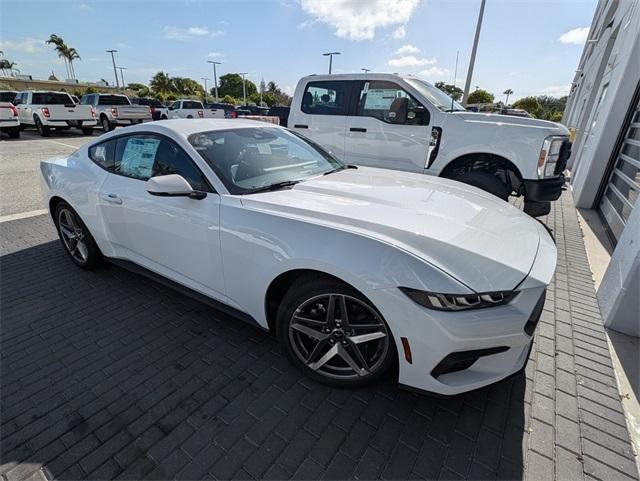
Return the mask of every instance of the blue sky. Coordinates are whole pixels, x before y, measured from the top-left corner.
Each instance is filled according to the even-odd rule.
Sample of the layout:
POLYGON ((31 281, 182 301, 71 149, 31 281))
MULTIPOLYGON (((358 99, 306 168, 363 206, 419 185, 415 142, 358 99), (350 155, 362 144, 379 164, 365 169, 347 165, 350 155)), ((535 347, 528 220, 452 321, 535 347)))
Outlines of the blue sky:
MULTIPOLYGON (((54 32, 78 50, 82 58, 75 66, 78 79, 92 81, 104 78, 113 83, 113 70, 107 49, 117 49, 116 60, 120 66, 126 67, 125 82, 147 82, 156 71, 163 70, 174 76, 212 77, 210 59, 220 61, 218 75, 230 72, 249 72, 248 78, 257 83, 262 76, 291 91, 302 75, 327 72, 327 59, 320 54, 329 51, 339 51, 343 54, 334 58, 334 73, 353 72, 365 67, 380 72, 414 73, 430 81, 453 81, 456 51, 461 51, 456 85, 464 84, 480 0, 217 0, 59 1, 3 0, 0 6, 0 49, 26 74, 45 79, 53 69, 59 78, 64 77, 64 66, 44 40, 54 32)), ((508 88, 515 90, 514 98, 529 95, 566 93, 581 53, 597 0, 488 0, 472 84, 498 94, 508 88)))

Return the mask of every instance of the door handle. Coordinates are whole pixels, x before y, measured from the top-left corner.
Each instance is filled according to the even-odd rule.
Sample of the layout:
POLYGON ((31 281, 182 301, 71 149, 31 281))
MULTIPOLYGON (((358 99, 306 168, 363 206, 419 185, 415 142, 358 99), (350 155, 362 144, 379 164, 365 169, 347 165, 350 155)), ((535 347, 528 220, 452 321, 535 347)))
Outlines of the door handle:
POLYGON ((119 205, 123 203, 122 199, 117 195, 112 193, 110 194, 105 194, 102 196, 104 200, 111 203, 119 205))
POLYGON ((365 128, 361 128, 353 127, 349 129, 351 130, 349 131, 354 132, 359 132, 366 133, 367 131, 367 129, 365 128))
POLYGON ((309 128, 308 125, 302 124, 296 124, 295 123, 294 128, 307 129, 309 128))

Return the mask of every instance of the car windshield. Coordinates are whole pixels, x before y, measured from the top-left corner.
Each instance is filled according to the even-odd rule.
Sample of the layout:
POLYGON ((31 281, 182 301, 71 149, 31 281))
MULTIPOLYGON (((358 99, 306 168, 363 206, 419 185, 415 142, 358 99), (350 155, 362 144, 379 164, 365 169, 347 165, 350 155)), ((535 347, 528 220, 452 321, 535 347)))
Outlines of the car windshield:
POLYGON ((99 105, 130 105, 130 102, 126 96, 116 95, 99 95, 99 105))
POLYGON ((451 97, 441 90, 430 84, 421 80, 413 78, 405 78, 404 80, 409 84, 441 111, 447 112, 462 111, 466 110, 463 106, 451 98, 451 97))
POLYGON ((270 188, 277 188, 279 184, 288 184, 302 181, 317 176, 345 168, 343 164, 320 147, 295 133, 280 128, 260 127, 210 131, 193 134, 187 139, 219 177, 231 194, 248 194, 270 188))
POLYGON ((201 102, 193 101, 183 101, 183 105, 182 108, 185 109, 202 109, 204 108, 202 103, 201 102))

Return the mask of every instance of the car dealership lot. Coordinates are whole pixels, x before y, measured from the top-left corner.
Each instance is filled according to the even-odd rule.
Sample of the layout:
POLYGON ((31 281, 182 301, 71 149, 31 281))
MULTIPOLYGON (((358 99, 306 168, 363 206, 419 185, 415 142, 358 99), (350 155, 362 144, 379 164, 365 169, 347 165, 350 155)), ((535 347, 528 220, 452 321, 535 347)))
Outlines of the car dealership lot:
MULTIPOLYGON (((24 479, 33 474, 64 479, 127 477, 164 479, 231 478, 368 478, 451 477, 513 479, 525 475, 536 479, 567 478, 633 479, 637 476, 571 195, 565 194, 545 220, 558 242, 558 266, 526 372, 489 388, 453 398, 435 398, 399 390, 388 381, 364 390, 338 390, 319 385, 300 375, 283 356, 274 339, 156 283, 109 265, 95 272, 80 271, 71 264, 61 248, 48 215, 2 222, 2 423, 2 473, 8 479, 24 479)), ((37 169, 39 159, 70 152, 88 139, 72 134, 57 134, 45 140, 25 131, 22 140, 0 143, 2 192, 2 217, 41 209, 37 169)))

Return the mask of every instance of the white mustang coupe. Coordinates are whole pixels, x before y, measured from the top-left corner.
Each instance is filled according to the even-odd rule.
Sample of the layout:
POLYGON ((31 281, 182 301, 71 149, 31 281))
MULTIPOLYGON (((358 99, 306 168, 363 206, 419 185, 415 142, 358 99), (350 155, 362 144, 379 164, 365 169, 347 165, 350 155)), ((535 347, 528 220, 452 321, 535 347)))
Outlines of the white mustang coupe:
POLYGON ((248 120, 164 120, 130 127, 101 136, 65 158, 42 161, 41 171, 46 200, 61 240, 72 261, 82 268, 94 268, 102 257, 153 276, 201 298, 240 319, 275 332, 292 361, 311 377, 336 386, 356 386, 368 383, 397 368, 399 384, 442 394, 456 394, 493 383, 521 370, 527 361, 533 334, 556 263, 556 248, 545 227, 505 202, 469 185, 424 175, 345 165, 314 143, 286 129, 248 120))

